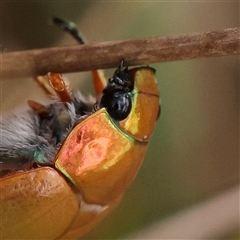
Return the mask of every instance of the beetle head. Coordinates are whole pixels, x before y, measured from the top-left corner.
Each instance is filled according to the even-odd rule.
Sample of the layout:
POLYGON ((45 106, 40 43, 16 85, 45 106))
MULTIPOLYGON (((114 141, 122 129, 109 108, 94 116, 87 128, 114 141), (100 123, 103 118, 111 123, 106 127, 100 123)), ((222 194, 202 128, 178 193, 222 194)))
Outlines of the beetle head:
POLYGON ((144 67, 134 68, 129 70, 128 68, 123 66, 123 60, 119 67, 115 72, 113 76, 109 79, 107 87, 104 89, 100 104, 101 107, 105 107, 110 116, 125 133, 140 141, 148 141, 153 130, 155 122, 158 117, 160 111, 159 100, 159 94, 155 77, 154 78, 155 69, 148 67, 144 67))

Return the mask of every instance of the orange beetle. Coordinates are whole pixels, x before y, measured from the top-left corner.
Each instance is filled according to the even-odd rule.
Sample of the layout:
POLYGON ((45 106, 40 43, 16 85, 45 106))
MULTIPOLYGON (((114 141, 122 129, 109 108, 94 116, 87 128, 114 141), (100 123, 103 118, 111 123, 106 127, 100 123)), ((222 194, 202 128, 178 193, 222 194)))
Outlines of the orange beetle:
POLYGON ((106 81, 101 72, 93 70, 93 78, 97 95, 96 101, 91 107, 71 94, 66 80, 59 74, 49 73, 49 81, 52 89, 38 77, 38 81, 42 87, 52 95, 57 94, 61 101, 47 107, 33 101, 28 101, 32 110, 19 118, 15 118, 15 124, 21 124, 21 128, 13 128, 12 120, 7 119, 0 122, 2 131, 2 139, 0 143, 0 154, 2 166, 8 165, 7 159, 20 159, 20 157, 31 155, 30 167, 26 168, 25 161, 21 168, 8 174, 2 173, 0 188, 0 233, 1 239, 76 239, 90 230, 119 203, 126 189, 135 177, 140 167, 147 149, 149 139, 153 131, 156 120, 160 112, 159 101, 159 93, 154 75, 156 70, 148 66, 129 69, 124 66, 123 60, 113 77, 106 81), (68 125, 63 134, 59 137, 60 121, 58 117, 63 108, 57 113, 51 114, 52 107, 58 110, 58 104, 62 104, 69 114, 68 125), (33 127, 38 136, 38 141, 43 141, 32 144, 32 140, 26 139, 34 134, 28 130, 26 134, 22 131, 33 127), (32 121, 38 120, 38 127, 27 122, 21 123, 22 119, 30 120, 29 113, 32 121), (18 148, 19 143, 22 146, 29 145, 33 151, 18 148), (51 135, 50 139, 45 128, 50 129, 51 135), (45 151, 48 146, 54 151, 45 151), (57 138, 62 139, 57 143, 57 138), (53 159, 48 159, 54 154, 53 159), (13 155, 12 151, 16 151, 13 155))

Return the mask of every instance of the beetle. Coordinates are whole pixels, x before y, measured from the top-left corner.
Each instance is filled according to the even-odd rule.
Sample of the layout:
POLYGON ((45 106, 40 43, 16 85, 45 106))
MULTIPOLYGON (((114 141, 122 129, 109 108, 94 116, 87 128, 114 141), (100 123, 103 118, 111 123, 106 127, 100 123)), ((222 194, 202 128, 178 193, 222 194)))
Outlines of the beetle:
POLYGON ((1 134, 0 149, 1 165, 0 204, 1 208, 0 217, 0 236, 4 239, 76 239, 90 230, 110 212, 120 201, 126 189, 135 177, 143 161, 154 126, 160 112, 159 95, 154 69, 148 66, 136 67, 129 70, 123 59, 112 77, 106 80, 101 71, 93 70, 93 78, 96 94, 96 99, 86 99, 79 94, 72 93, 67 80, 63 75, 55 73, 48 73, 49 85, 45 78, 38 77, 37 81, 48 94, 54 98, 52 104, 45 106, 32 100, 28 101, 29 111, 15 113, 12 117, 2 117, 0 124, 1 134))

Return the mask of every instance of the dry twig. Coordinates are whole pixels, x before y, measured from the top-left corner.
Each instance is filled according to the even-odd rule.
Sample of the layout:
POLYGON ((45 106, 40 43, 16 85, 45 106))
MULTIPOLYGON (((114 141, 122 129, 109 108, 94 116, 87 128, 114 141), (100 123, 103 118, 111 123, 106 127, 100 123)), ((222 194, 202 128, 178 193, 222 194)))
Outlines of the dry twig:
POLYGON ((207 200, 203 201, 177 213, 171 217, 167 219, 163 219, 136 233, 128 237, 127 239, 220 239, 224 236, 239 229, 239 196, 240 186, 235 186, 231 188, 222 192, 219 195, 207 200))
POLYGON ((200 33, 188 34, 179 36, 159 37, 155 37, 143 39, 107 42, 87 45, 81 45, 41 49, 18 52, 6 53, 0 55, 1 63, 1 74, 2 78, 13 77, 20 77, 40 75, 45 75, 48 71, 62 73, 117 67, 121 59, 125 59, 128 65, 151 64, 151 63, 172 61, 190 59, 216 57, 230 55, 235 55, 240 53, 240 28, 231 28, 229 29, 200 33))

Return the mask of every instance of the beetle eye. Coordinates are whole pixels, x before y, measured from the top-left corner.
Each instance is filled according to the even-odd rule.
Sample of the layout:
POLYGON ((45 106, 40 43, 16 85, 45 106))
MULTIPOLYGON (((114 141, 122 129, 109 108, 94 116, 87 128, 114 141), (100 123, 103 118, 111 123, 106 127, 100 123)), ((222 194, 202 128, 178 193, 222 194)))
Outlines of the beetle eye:
POLYGON ((117 121, 120 121, 126 118, 129 114, 131 110, 132 104, 130 95, 124 91, 120 90, 115 90, 111 91, 108 91, 104 93, 101 99, 100 106, 101 107, 105 107, 107 111, 112 118, 117 121))

